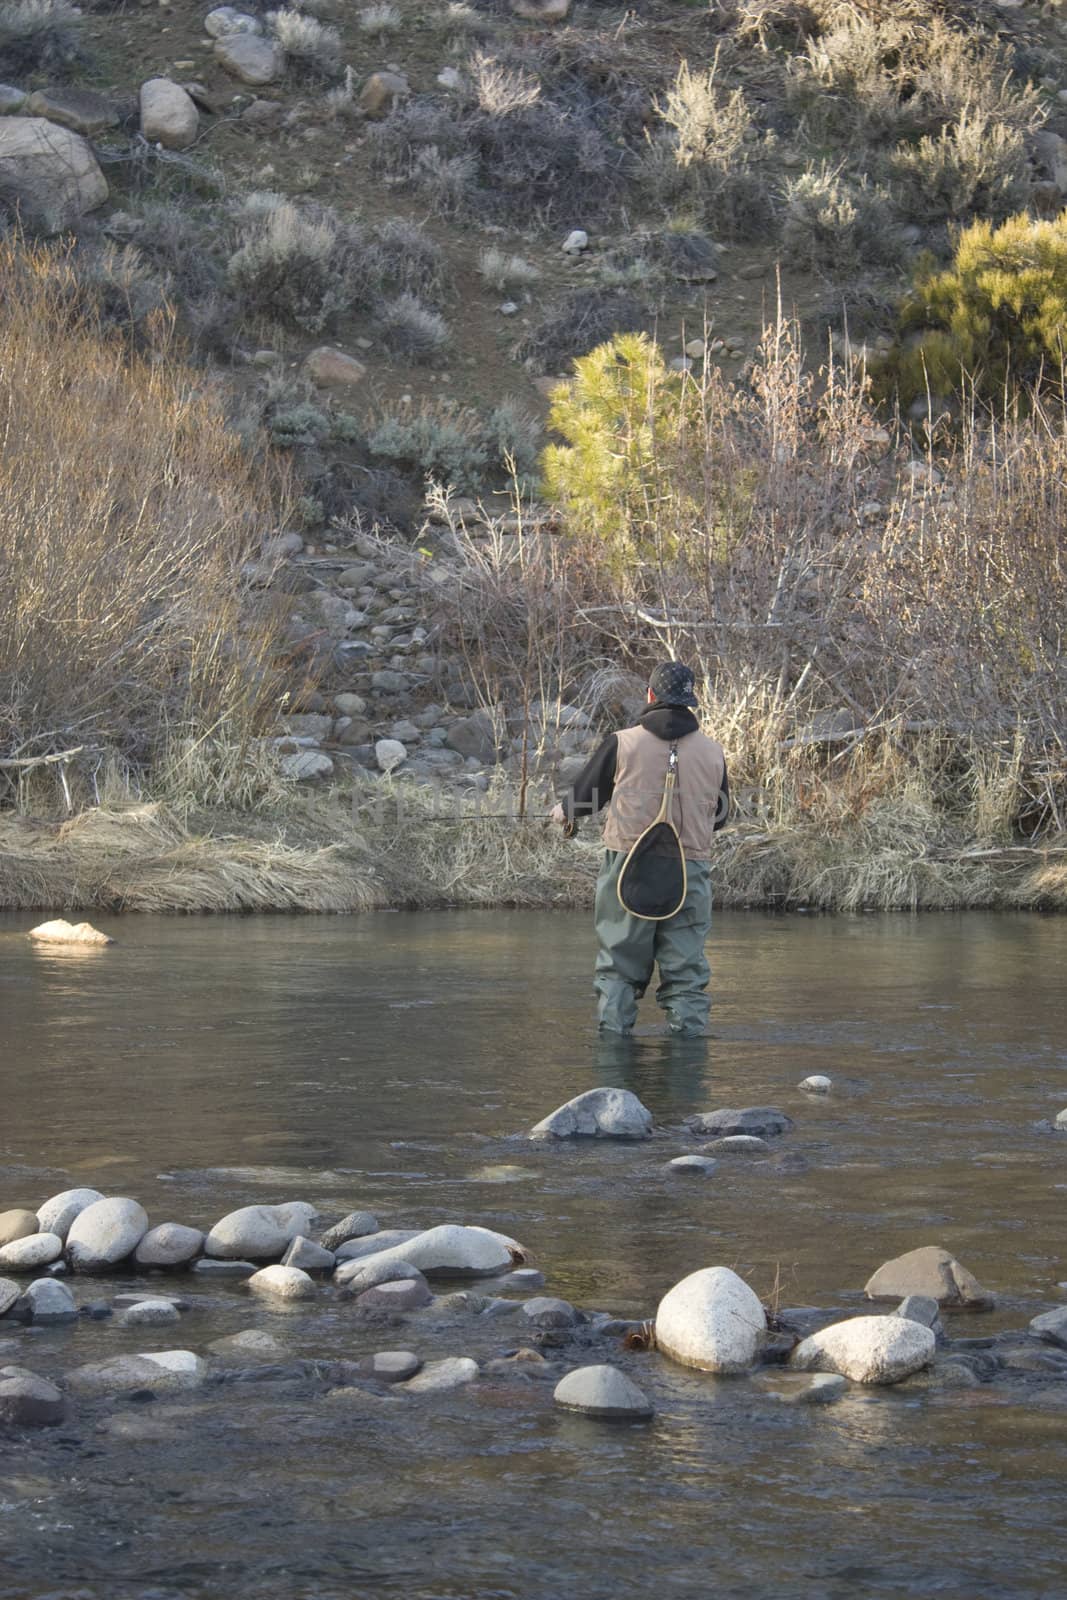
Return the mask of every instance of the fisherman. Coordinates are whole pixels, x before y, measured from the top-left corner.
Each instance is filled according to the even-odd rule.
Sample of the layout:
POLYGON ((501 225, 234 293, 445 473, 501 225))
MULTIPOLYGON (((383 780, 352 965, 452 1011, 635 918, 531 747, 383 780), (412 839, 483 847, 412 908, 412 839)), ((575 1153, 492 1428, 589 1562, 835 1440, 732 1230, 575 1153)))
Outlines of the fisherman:
POLYGON ((649 678, 647 707, 635 725, 607 737, 550 815, 571 834, 579 820, 608 807, 603 829, 604 852, 595 894, 595 923, 599 943, 594 982, 601 1031, 626 1035, 633 1030, 640 1001, 658 964, 657 1004, 668 1014, 671 1035, 697 1037, 705 1032, 710 1002, 707 989, 711 974, 704 950, 711 923, 710 855, 713 833, 725 825, 730 801, 723 747, 702 732, 693 710, 698 707, 692 669, 675 661, 658 664, 649 678), (619 899, 619 875, 630 849, 659 814, 672 748, 677 750, 676 786, 670 808, 685 860, 686 894, 678 910, 664 920, 648 920, 628 912, 619 899))

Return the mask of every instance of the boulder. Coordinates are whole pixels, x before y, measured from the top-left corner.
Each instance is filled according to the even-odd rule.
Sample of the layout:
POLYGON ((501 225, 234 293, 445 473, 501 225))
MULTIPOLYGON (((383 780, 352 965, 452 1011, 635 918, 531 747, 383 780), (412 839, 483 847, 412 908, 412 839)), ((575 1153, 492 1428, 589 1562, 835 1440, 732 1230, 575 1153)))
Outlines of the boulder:
POLYGON ((217 63, 229 74, 245 84, 258 87, 274 82, 280 77, 284 68, 284 59, 281 52, 270 41, 249 32, 230 32, 216 38, 214 53, 217 63))
POLYGON ((28 1237, 41 1231, 36 1213, 24 1208, 16 1208, 0 1213, 0 1248, 23 1238, 28 1237))
POLYGON ((573 1305, 564 1300, 549 1296, 534 1296, 522 1303, 519 1309, 523 1318, 535 1326, 556 1328, 573 1326, 578 1320, 578 1314, 573 1305))
POLYGON ((446 747, 466 757, 472 757, 485 765, 495 760, 497 748, 496 734, 493 719, 487 711, 479 711, 468 717, 453 723, 446 734, 445 743, 446 747))
POLYGON ((794 1123, 786 1114, 773 1107, 751 1107, 738 1110, 720 1109, 686 1118, 686 1125, 698 1134, 718 1138, 744 1135, 763 1138, 776 1137, 793 1129, 794 1123))
POLYGON ((199 1387, 207 1375, 206 1363, 191 1351, 175 1350, 113 1357, 103 1361, 89 1363, 73 1370, 67 1375, 66 1382, 74 1392, 88 1396, 99 1396, 144 1390, 159 1393, 176 1393, 199 1387))
POLYGON ((332 1271, 335 1265, 335 1257, 332 1251, 326 1249, 302 1236, 297 1236, 289 1246, 283 1256, 281 1265, 289 1267, 294 1267, 306 1272, 332 1271))
POLYGON ((216 1358, 229 1365, 243 1365, 251 1361, 262 1361, 277 1362, 288 1354, 287 1348, 270 1333, 257 1329, 248 1329, 210 1341, 208 1348, 216 1358))
POLYGON ((915 1321, 936 1331, 940 1327, 938 1302, 934 1299, 924 1295, 913 1294, 907 1296, 900 1302, 895 1314, 908 1320, 915 1321))
POLYGON ((644 1139, 652 1133, 652 1115, 631 1091, 606 1087, 587 1091, 567 1102, 537 1124, 530 1132, 530 1139, 585 1137, 629 1139, 644 1139))
POLYGON ((356 1303, 356 1309, 393 1312, 404 1312, 420 1309, 431 1303, 433 1296, 424 1279, 399 1279, 387 1281, 363 1291, 358 1297, 356 1303))
POLYGON ((408 80, 402 73, 386 70, 373 72, 363 84, 358 101, 359 109, 367 119, 378 120, 388 115, 399 100, 404 98, 411 92, 408 80))
POLYGON ((356 387, 365 380, 367 369, 365 364, 346 352, 331 346, 321 346, 311 351, 305 359, 304 370, 307 377, 319 387, 334 390, 346 390, 356 387))
POLYGON ((604 1364, 582 1367, 566 1375, 555 1388, 553 1397, 556 1405, 596 1418, 626 1420, 649 1418, 653 1413, 653 1406, 642 1390, 614 1366, 604 1364))
POLYGON ((815 1094, 825 1094, 831 1092, 833 1087, 832 1080, 826 1075, 809 1075, 798 1084, 798 1088, 802 1091, 815 1094))
POLYGON ((0 1249, 0 1268, 15 1271, 30 1271, 56 1261, 62 1253, 63 1244, 57 1235, 50 1233, 35 1233, 13 1241, 0 1249))
POLYGON ((62 1422, 66 1414, 66 1403, 59 1389, 49 1382, 23 1369, 11 1367, 0 1369, 0 1425, 23 1427, 51 1426, 62 1422))
POLYGON ((717 1157, 752 1157, 770 1153, 771 1147, 765 1139, 749 1135, 735 1135, 712 1140, 703 1149, 703 1153, 717 1157))
POLYGON ((340 1263, 333 1276, 333 1281, 347 1295, 357 1295, 382 1283, 400 1281, 411 1281, 425 1283, 424 1275, 415 1267, 405 1262, 372 1257, 365 1260, 359 1259, 340 1263))
POLYGON ((309 1225, 307 1215, 293 1214, 291 1208, 266 1205, 254 1205, 241 1208, 222 1217, 209 1231, 204 1242, 205 1253, 208 1257, 232 1260, 268 1260, 280 1258, 293 1239, 305 1232, 309 1225))
POLYGON ((121 1314, 120 1322, 121 1326, 160 1326, 176 1323, 180 1320, 180 1313, 172 1301, 158 1298, 148 1298, 128 1307, 121 1314))
POLYGON ((503 1237, 479 1228, 445 1224, 422 1232, 407 1241, 377 1255, 373 1259, 389 1262, 402 1262, 418 1268, 423 1274, 468 1275, 490 1275, 509 1269, 514 1263, 512 1249, 503 1237))
POLYGON ((832 1372, 864 1385, 890 1385, 929 1365, 934 1356, 936 1343, 933 1331, 917 1322, 893 1315, 883 1316, 864 1316, 833 1324, 808 1337, 793 1352, 789 1363, 794 1370, 832 1372))
POLYGON ((199 115, 196 105, 186 90, 169 79, 160 77, 147 80, 140 88, 140 110, 142 135, 150 143, 172 150, 184 150, 195 141, 199 128, 199 115))
POLYGON ((100 1192, 91 1188, 76 1188, 59 1193, 45 1202, 37 1212, 38 1229, 42 1232, 52 1232, 65 1241, 71 1226, 78 1215, 89 1206, 105 1197, 100 1192))
POLYGON ((314 1282, 307 1273, 297 1268, 278 1264, 269 1266, 257 1272, 247 1280, 247 1286, 252 1292, 287 1300, 309 1299, 314 1297, 316 1293, 314 1282))
POLYGON ((72 1265, 76 1271, 92 1272, 106 1269, 131 1256, 148 1230, 148 1218, 143 1208, 134 1199, 114 1197, 95 1202, 80 1213, 71 1226, 67 1238, 67 1252, 72 1265))
MULTIPOLYGON (((0 119, 0 205, 19 212, 22 221, 52 234, 72 227, 80 217, 104 204, 108 197, 108 185, 89 145, 81 136, 42 118, 11 116, 0 119)), ((53 922, 30 934, 40 941, 106 944, 112 942, 82 923, 73 929, 69 923, 53 922)))
MULTIPOLYGON (((62 919, 56 919, 39 925, 30 931, 29 937, 38 942, 105 946, 115 941, 86 922, 72 924, 62 919)), ((14 120, 0 126, 0 198, 3 194, 5 158, 4 134, 16 125, 14 120)), ((104 195, 94 203, 101 204, 107 196, 105 183, 104 195)))
POLYGON ((157 1225, 146 1232, 136 1248, 135 1259, 141 1266, 177 1266, 193 1260, 202 1250, 205 1237, 201 1230, 172 1222, 157 1225))
POLYGON ((478 1363, 472 1359, 460 1357, 443 1359, 427 1363, 417 1375, 400 1385, 404 1392, 416 1394, 445 1391, 465 1385, 475 1380, 479 1374, 478 1363))
POLYGON ((971 1273, 942 1247, 926 1246, 911 1251, 886 1263, 874 1273, 865 1286, 866 1297, 873 1301, 897 1301, 909 1295, 923 1295, 935 1300, 940 1307, 967 1307, 973 1309, 990 1309, 995 1303, 995 1295, 981 1287, 971 1273))
POLYGON ((324 1249, 335 1252, 343 1245, 352 1240, 368 1237, 379 1233, 379 1222, 371 1213, 356 1211, 350 1213, 323 1233, 320 1242, 324 1249))
POLYGON ((258 18, 230 6, 223 6, 214 9, 205 16, 204 28, 209 37, 216 39, 235 34, 246 34, 257 35, 262 32, 262 25, 258 18))
POLYGON ((0 1277, 0 1317, 6 1315, 20 1298, 22 1291, 19 1284, 13 1280, 0 1277))
POLYGON ((421 1370, 422 1360, 412 1352, 400 1351, 377 1352, 361 1361, 360 1370, 368 1376, 384 1383, 393 1383, 404 1382, 413 1377, 421 1370))
POLYGON ((118 107, 110 99, 93 91, 75 87, 61 87, 39 90, 32 94, 26 104, 25 110, 28 115, 42 118, 89 139, 118 126, 120 119, 118 107))
POLYGON ((767 1324, 762 1305, 753 1290, 730 1268, 714 1267, 695 1271, 672 1288, 660 1302, 655 1318, 656 1346, 662 1353, 682 1365, 724 1375, 746 1371, 754 1361, 767 1324))
POLYGON ((1067 1306, 1062 1306, 1040 1314, 1031 1320, 1028 1327, 1031 1333, 1048 1343, 1067 1349, 1067 1306))
POLYGON ((31 1321, 36 1325, 58 1324, 77 1320, 78 1309, 68 1286, 52 1278, 44 1278, 32 1282, 25 1293, 31 1312, 31 1321))

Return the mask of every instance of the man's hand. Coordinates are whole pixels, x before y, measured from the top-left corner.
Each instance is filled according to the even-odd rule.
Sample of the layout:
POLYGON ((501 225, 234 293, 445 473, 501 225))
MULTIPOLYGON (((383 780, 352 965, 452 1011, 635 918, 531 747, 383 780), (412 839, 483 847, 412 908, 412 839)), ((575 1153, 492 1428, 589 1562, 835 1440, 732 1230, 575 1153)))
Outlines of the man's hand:
POLYGON ((562 803, 557 803, 551 812, 549 820, 562 826, 566 826, 567 820, 565 811, 562 803))

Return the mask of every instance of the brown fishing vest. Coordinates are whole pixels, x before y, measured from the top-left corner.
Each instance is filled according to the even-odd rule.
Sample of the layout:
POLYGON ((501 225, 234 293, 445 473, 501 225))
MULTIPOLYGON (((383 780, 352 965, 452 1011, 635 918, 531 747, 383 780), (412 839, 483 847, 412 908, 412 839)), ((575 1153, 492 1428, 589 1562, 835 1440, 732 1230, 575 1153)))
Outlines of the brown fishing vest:
MULTIPOLYGON (((661 806, 671 744, 639 725, 618 732, 614 792, 606 812, 603 839, 606 849, 627 852, 655 818, 661 806)), ((671 819, 679 833, 683 854, 689 860, 703 861, 709 859, 725 764, 721 745, 697 730, 677 740, 678 770, 671 819)))

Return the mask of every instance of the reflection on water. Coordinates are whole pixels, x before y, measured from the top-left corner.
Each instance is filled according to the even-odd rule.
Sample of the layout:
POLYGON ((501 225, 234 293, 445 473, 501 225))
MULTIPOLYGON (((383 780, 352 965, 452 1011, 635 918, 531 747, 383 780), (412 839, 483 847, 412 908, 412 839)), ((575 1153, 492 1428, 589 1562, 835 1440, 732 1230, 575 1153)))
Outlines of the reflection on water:
MULTIPOLYGON (((996 1314, 955 1320, 967 1332, 1019 1326, 1054 1299, 1062 1265, 1066 1142, 1034 1127, 1067 1104, 1067 924, 1033 917, 803 919, 723 915, 713 931, 713 1038, 698 1042, 664 1038, 650 1004, 637 1040, 598 1040, 592 1028, 589 922, 569 915, 458 914, 347 919, 129 919, 103 924, 120 942, 106 950, 33 949, 22 935, 33 918, 0 917, 0 1211, 81 1181, 141 1198, 153 1218, 205 1225, 234 1205, 301 1197, 332 1213, 371 1208, 387 1227, 469 1219, 521 1237, 547 1273, 549 1292, 625 1315, 645 1315, 682 1273, 717 1261, 738 1266, 764 1295, 780 1280, 783 1303, 856 1306, 866 1276, 885 1258, 922 1243, 943 1242, 1003 1298, 996 1314), (521 1133, 563 1099, 601 1082, 630 1087, 654 1112, 660 1132, 640 1147, 528 1145, 521 1133), (709 1180, 667 1173, 668 1158, 697 1146, 681 1125, 690 1112, 751 1104, 780 1104, 798 1127, 766 1160, 722 1162, 709 1180), (813 1071, 833 1077, 834 1095, 808 1100, 795 1086, 813 1071)), ((651 1427, 613 1429, 554 1412, 549 1383, 488 1383, 434 1402, 344 1406, 308 1375, 224 1384, 184 1400, 97 1408, 0 1454, 0 1595, 36 1597, 348 1600, 361 1595, 605 1600, 647 1594, 816 1596, 1053 1596, 1067 1583, 1047 1517, 1067 1473, 1067 1387, 1051 1375, 1019 1396, 994 1386, 935 1394, 857 1393, 826 1411, 786 1409, 747 1383, 719 1383, 642 1356, 616 1356, 655 1398, 651 1427)), ((243 1326, 269 1327, 295 1357, 347 1358, 384 1346, 489 1358, 518 1341, 506 1324, 426 1323, 367 1330, 330 1296, 283 1312, 252 1305, 240 1287, 181 1280, 193 1306, 176 1335, 193 1349, 243 1326)), ((0 1335, 0 1356, 55 1373, 102 1354, 175 1342, 103 1323, 0 1335)))

